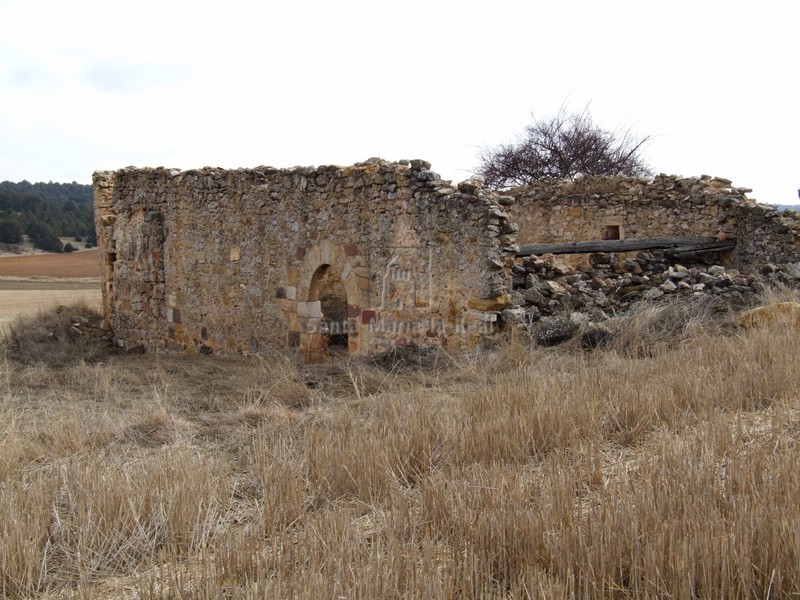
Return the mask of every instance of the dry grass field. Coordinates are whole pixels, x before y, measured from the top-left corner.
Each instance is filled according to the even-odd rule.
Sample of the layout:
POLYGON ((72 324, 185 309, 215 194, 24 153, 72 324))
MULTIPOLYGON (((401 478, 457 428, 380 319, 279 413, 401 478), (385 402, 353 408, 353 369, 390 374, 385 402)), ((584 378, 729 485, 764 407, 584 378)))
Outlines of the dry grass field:
POLYGON ((800 336, 786 328, 743 332, 689 305, 677 308, 650 308, 620 322, 619 334, 607 349, 586 353, 575 347, 539 349, 523 338, 511 338, 492 348, 414 363, 413 354, 373 363, 342 360, 310 366, 277 352, 260 358, 109 356, 87 363, 88 347, 76 347, 73 365, 48 366, 48 340, 61 336, 51 314, 13 327, 0 372, 0 593, 4 598, 681 598, 792 598, 800 595, 800 336), (56 335, 29 339, 36 322, 56 335))

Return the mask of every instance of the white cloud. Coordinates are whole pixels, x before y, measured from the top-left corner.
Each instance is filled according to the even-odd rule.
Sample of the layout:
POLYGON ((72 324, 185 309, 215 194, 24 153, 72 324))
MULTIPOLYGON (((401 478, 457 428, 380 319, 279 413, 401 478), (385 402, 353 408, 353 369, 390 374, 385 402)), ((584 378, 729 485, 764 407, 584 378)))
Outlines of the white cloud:
POLYGON ((620 127, 655 136, 646 152, 657 171, 690 175, 709 172, 755 188, 754 196, 766 201, 793 202, 800 179, 795 141, 800 131, 794 97, 792 15, 788 5, 770 1, 751 6, 677 1, 666 5, 619 2, 520 3, 511 1, 446 3, 412 0, 399 4, 354 1, 259 4, 237 0, 224 3, 143 0, 125 5, 89 0, 28 2, 5 0, 0 11, 8 33, 0 44, 0 179, 75 179, 88 182, 93 170, 136 164, 189 168, 206 165, 237 166, 347 163, 377 155, 392 159, 425 157, 447 178, 462 179, 477 165, 477 148, 508 140, 530 120, 530 112, 553 113, 566 101, 575 108, 590 102, 594 120, 609 128, 620 127))
POLYGON ((87 86, 102 92, 111 92, 123 94, 132 94, 159 88, 177 87, 188 78, 189 69, 155 62, 143 63, 135 63, 120 61, 111 61, 103 60, 87 65, 81 72, 81 78, 87 86))

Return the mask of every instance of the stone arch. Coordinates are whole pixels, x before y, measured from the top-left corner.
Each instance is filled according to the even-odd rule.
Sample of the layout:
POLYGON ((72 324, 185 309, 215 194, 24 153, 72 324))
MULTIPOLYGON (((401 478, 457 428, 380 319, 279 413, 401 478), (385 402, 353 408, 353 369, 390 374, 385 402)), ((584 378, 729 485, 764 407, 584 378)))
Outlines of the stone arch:
POLYGON ((337 268, 332 265, 326 264, 319 267, 312 276, 308 297, 309 302, 319 301, 323 322, 323 336, 326 340, 327 347, 331 350, 343 347, 349 350, 349 337, 350 327, 348 316, 350 304, 347 300, 347 295, 340 275, 337 268))
POLYGON ((296 322, 301 352, 310 360, 322 360, 326 354, 325 333, 322 329, 323 317, 320 294, 325 276, 331 269, 335 270, 343 288, 346 302, 347 349, 350 354, 358 354, 362 352, 361 317, 362 306, 368 306, 368 273, 364 259, 357 254, 356 244, 338 245, 325 240, 305 251, 299 271, 297 286, 296 322))

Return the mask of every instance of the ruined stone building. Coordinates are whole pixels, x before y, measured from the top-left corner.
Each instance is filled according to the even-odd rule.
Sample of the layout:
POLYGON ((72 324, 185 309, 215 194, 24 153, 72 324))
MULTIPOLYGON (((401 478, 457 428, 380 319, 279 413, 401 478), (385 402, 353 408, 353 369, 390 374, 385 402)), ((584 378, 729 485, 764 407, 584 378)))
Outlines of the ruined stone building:
POLYGON ((468 182, 455 188, 440 179, 425 161, 390 163, 375 159, 350 167, 329 166, 283 170, 266 167, 244 170, 125 169, 94 174, 96 220, 102 259, 103 304, 106 317, 122 347, 132 349, 254 353, 264 346, 296 347, 311 355, 331 340, 345 344, 352 354, 372 353, 406 342, 455 346, 486 334, 496 320, 496 310, 505 306, 504 274, 515 250, 514 228, 497 197, 468 182))
POLYGON ((743 268, 767 261, 798 261, 799 222, 748 200, 743 189, 717 178, 584 178, 573 182, 549 180, 502 193, 489 192, 473 179, 455 186, 443 180, 423 160, 390 162, 374 159, 348 167, 171 170, 130 168, 94 174, 96 220, 101 257, 104 314, 120 345, 129 351, 180 351, 210 353, 256 353, 267 347, 300 349, 307 357, 323 354, 328 346, 339 345, 353 354, 370 354, 408 343, 459 347, 496 332, 501 311, 513 303, 509 285, 519 243, 663 236, 729 236, 738 240, 731 261, 743 268))
POLYGON ((736 239, 736 248, 729 258, 730 264, 746 271, 768 262, 780 263, 795 262, 800 258, 800 224, 795 215, 780 213, 768 205, 759 204, 745 196, 751 189, 732 186, 731 180, 707 176, 695 177, 675 177, 661 174, 654 178, 590 176, 579 178, 575 181, 546 179, 505 192, 516 199, 509 210, 510 216, 519 226, 518 237, 523 243, 574 242, 587 240, 694 236, 711 238, 722 236, 736 239))

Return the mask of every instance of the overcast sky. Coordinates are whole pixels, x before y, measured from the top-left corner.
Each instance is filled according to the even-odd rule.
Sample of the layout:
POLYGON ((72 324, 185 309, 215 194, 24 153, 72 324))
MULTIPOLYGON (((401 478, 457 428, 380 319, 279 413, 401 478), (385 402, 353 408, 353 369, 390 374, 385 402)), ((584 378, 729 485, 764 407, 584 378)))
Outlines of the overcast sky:
POLYGON ((69 0, 0 0, 0 180, 91 182, 91 172, 128 166, 237 167, 349 164, 375 156, 393 160, 424 158, 446 179, 465 180, 475 168, 480 148, 512 140, 535 115, 553 115, 564 104, 580 111, 588 102, 595 121, 604 127, 653 136, 644 153, 656 173, 725 176, 763 202, 797 204, 800 184, 797 15, 792 2, 613 2, 428 1, 248 2, 69 0))

